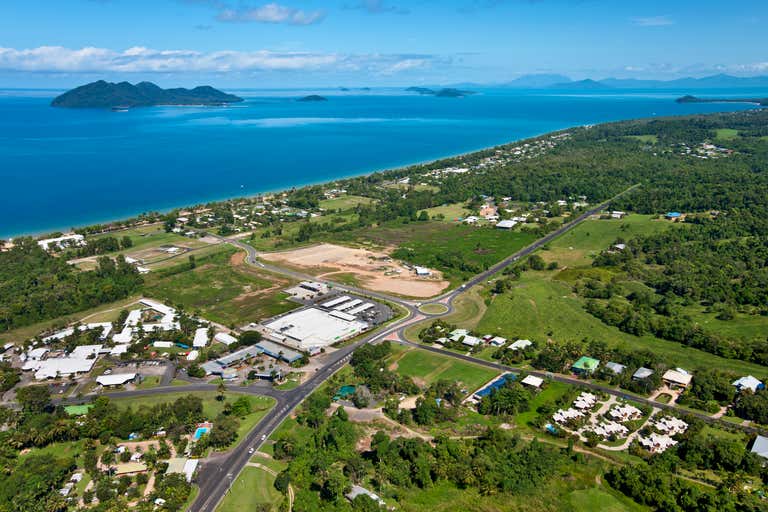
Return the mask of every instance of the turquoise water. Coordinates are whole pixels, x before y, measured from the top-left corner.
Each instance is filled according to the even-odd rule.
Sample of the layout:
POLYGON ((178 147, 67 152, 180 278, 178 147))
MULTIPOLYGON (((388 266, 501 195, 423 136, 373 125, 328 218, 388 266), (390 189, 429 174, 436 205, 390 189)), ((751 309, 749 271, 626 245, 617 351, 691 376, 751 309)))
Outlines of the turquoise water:
POLYGON ((208 427, 198 427, 195 431, 193 435, 193 439, 196 441, 200 439, 203 435, 207 434, 210 430, 208 427))
MULTIPOLYGON (((55 109, 48 106, 56 91, 0 90, 0 181, 3 190, 0 205, 0 238, 26 233, 37 233, 132 216, 145 211, 162 210, 208 201, 283 189, 452 155, 572 126, 620 119, 752 108, 735 104, 677 104, 672 100, 688 91, 616 93, 575 93, 487 89, 471 97, 455 99, 407 95, 394 91, 343 95, 326 94, 330 101, 318 103, 295 102, 302 92, 234 91, 247 98, 245 103, 224 108, 164 107, 137 109, 126 112, 55 109)), ((723 96, 729 91, 707 91, 708 96, 723 96)), ((745 96, 760 92, 738 91, 745 96)))

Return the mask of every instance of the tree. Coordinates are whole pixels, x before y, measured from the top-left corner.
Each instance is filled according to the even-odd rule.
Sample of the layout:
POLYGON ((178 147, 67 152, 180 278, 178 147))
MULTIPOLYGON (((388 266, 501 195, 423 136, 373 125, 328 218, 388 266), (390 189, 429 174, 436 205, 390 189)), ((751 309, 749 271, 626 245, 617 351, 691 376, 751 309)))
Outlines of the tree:
POLYGON ((23 410, 30 413, 37 414, 44 412, 46 409, 50 407, 51 403, 48 387, 43 385, 38 385, 34 386, 28 386, 18 389, 16 393, 17 399, 23 410))
POLYGON ((222 379, 218 384, 217 387, 217 400, 219 401, 223 401, 225 397, 225 393, 227 389, 225 384, 224 383, 222 379))

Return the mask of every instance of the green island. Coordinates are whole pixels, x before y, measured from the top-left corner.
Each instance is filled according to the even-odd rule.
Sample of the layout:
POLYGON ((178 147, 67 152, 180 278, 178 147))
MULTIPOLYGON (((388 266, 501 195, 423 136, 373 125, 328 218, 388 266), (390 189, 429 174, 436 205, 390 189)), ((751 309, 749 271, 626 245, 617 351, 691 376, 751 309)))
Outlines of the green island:
POLYGON ((568 511, 582 509, 621 511, 762 511, 768 482, 768 338, 768 110, 627 121, 574 128, 434 162, 275 193, 204 204, 0 244, 0 390, 4 395, 0 412, 0 511, 235 510, 292 511, 568 511))

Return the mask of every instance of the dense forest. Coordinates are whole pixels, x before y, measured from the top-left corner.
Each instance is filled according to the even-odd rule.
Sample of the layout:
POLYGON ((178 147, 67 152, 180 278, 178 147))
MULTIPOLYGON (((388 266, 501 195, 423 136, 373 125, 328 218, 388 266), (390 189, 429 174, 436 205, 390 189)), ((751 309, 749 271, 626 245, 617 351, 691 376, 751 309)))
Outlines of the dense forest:
POLYGON ((50 255, 41 249, 33 239, 23 238, 15 241, 16 245, 12 250, 0 253, 0 332, 79 311, 123 298, 138 290, 143 281, 134 266, 127 264, 121 256, 114 260, 107 257, 99 257, 96 270, 82 272, 67 263, 65 259, 50 255))

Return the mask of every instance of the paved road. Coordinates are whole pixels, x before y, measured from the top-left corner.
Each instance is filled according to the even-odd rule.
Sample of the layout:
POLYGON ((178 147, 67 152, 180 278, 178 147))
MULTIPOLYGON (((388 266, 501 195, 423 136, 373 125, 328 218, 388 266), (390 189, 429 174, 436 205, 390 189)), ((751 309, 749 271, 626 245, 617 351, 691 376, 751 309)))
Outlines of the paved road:
MULTIPOLYGON (((394 303, 406 309, 407 315, 388 326, 334 353, 332 361, 301 386, 280 396, 276 406, 248 435, 245 441, 230 454, 204 463, 198 475, 200 490, 199 497, 190 508, 190 512, 213 512, 234 481, 250 459, 248 448, 258 449, 262 443, 298 405, 322 383, 346 363, 354 350, 363 344, 382 340, 394 333, 404 339, 403 332, 406 327, 430 317, 437 317, 449 314, 453 311, 452 301, 467 289, 486 280, 491 276, 532 253, 555 238, 574 228, 591 216, 603 210, 616 198, 634 189, 637 184, 611 199, 593 207, 568 223, 477 275, 459 288, 424 302, 429 303, 442 303, 448 307, 448 311, 432 315, 419 312, 417 302, 399 297, 324 280, 336 288, 394 303)), ((223 241, 243 249, 246 253, 246 263, 299 280, 316 280, 316 276, 264 263, 258 260, 258 250, 241 240, 213 235, 223 241)))

